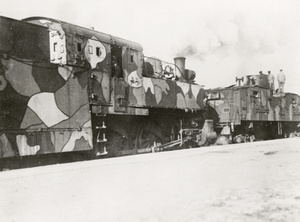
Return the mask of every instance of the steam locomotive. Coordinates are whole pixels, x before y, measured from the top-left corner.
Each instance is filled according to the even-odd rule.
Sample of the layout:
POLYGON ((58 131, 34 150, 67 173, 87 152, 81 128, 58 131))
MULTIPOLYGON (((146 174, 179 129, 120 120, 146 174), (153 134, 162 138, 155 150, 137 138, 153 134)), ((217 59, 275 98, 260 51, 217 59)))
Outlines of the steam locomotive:
POLYGON ((115 156, 172 149, 192 146, 203 145, 215 137, 214 128, 219 118, 217 113, 207 104, 206 91, 199 85, 194 83, 195 71, 185 69, 185 58, 179 57, 174 59, 175 64, 168 63, 153 57, 145 57, 141 45, 127 40, 53 19, 41 17, 31 17, 20 21, 5 17, 0 17, 1 32, 0 39, 0 158, 17 157, 46 154, 85 151, 90 152, 96 156, 115 156))

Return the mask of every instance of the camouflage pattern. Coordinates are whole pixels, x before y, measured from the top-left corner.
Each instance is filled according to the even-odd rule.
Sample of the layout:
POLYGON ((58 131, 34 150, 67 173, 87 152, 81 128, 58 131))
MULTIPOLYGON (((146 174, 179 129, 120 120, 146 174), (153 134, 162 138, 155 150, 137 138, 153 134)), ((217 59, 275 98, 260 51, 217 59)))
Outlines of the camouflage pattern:
MULTIPOLYGON (((205 93, 203 88, 201 86, 177 81, 169 80, 165 80, 149 78, 143 77, 143 87, 136 89, 132 89, 133 94, 137 94, 135 91, 139 90, 142 95, 141 100, 136 104, 146 106, 164 108, 174 108, 196 110, 200 110, 204 108, 204 104, 203 101, 205 97, 205 93)), ((129 101, 135 102, 133 97, 129 97, 129 101)), ((137 98, 137 96, 134 97, 137 98)))
POLYGON ((91 140, 91 118, 89 112, 89 106, 87 90, 87 74, 71 76, 71 67, 59 67, 44 63, 34 63, 28 64, 11 58, 9 59, 1 59, 1 73, 2 83, 0 93, 0 107, 1 112, 0 127, 1 138, 0 142, 1 152, 1 156, 6 157, 18 154, 23 155, 30 155, 83 149, 91 149, 92 145, 91 140))
POLYGON ((36 17, 18 21, 1 17, 1 39, 0 50, 1 54, 0 69, 0 157, 9 157, 17 155, 29 155, 94 149, 93 129, 92 114, 143 115, 149 115, 149 108, 167 108, 189 110, 204 110, 205 91, 198 85, 189 83, 185 81, 177 81, 169 79, 145 77, 143 71, 144 58, 142 52, 142 48, 139 44, 119 38, 52 19, 36 17), (121 48, 123 78, 112 78, 112 72, 111 59, 113 46, 121 48), (21 43, 25 38, 30 48, 22 47, 21 43), (22 33, 17 32, 18 27, 22 27, 22 33), (7 47, 6 42, 11 44, 7 47))

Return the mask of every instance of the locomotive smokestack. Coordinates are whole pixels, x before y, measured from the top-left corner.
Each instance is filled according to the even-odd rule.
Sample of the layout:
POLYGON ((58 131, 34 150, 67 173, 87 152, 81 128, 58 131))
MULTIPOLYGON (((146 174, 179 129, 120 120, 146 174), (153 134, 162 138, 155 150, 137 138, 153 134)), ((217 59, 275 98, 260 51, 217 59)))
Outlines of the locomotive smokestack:
POLYGON ((185 67, 185 62, 186 58, 184 57, 176 57, 174 58, 175 68, 175 76, 179 78, 179 80, 183 80, 184 79, 185 67))

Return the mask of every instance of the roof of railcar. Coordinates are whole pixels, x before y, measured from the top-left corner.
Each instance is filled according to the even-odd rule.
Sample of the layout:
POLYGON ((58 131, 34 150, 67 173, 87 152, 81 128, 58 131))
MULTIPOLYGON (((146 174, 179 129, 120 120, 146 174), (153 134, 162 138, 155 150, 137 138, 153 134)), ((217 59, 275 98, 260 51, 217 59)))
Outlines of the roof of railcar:
MULTIPOLYGON (((260 87, 256 85, 245 85, 239 86, 235 84, 233 85, 231 85, 227 87, 220 87, 208 89, 205 90, 208 92, 216 92, 226 90, 230 90, 230 89, 234 90, 247 89, 251 88, 256 89, 260 88, 262 89, 266 89, 267 91, 267 88, 260 87)), ((289 96, 299 96, 298 94, 290 92, 285 92, 284 95, 289 96)))
POLYGON ((23 19, 22 21, 27 22, 29 22, 39 20, 46 20, 57 23, 61 24, 62 28, 68 33, 71 33, 90 38, 90 37, 94 36, 98 38, 100 40, 107 43, 111 44, 115 44, 121 46, 127 46, 132 49, 139 51, 143 51, 143 50, 142 46, 138 43, 120 38, 109 34, 104 33, 91 29, 90 29, 76 25, 62 21, 50 18, 45 17, 41 17, 35 16, 37 17, 31 17, 23 19))

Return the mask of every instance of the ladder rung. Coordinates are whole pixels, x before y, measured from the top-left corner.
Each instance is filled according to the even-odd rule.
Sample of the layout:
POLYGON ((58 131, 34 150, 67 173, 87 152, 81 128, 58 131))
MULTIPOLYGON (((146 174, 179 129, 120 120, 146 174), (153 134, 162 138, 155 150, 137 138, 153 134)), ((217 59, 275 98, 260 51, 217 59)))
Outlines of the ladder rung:
POLYGON ((105 129, 107 127, 105 126, 96 126, 96 129, 105 129))

